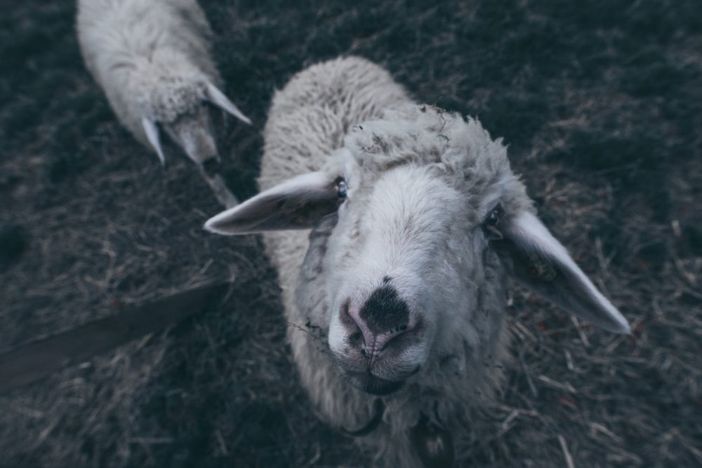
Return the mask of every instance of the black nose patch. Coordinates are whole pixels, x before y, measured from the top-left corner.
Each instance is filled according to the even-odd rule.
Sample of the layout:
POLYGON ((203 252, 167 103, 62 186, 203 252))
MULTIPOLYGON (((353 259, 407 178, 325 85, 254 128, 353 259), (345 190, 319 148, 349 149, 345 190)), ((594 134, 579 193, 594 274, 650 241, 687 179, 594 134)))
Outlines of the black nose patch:
POLYGON ((409 322, 409 308, 406 302, 400 298, 396 289, 392 286, 388 285, 384 285, 373 292, 362 308, 359 314, 361 319, 365 322, 371 332, 377 335, 407 326, 409 322))

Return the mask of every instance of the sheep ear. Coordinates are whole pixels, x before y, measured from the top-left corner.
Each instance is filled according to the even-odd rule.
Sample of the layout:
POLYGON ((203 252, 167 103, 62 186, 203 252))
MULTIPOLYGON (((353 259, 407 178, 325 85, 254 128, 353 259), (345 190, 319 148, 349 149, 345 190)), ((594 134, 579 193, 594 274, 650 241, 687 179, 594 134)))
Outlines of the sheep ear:
POLYGON ((335 212, 338 206, 337 190, 334 181, 322 172, 311 172, 291 179, 263 192, 235 207, 214 216, 205 223, 204 228, 215 233, 227 235, 236 235, 275 230, 290 230, 311 228, 326 215, 335 212))
POLYGON ((250 119, 242 113, 236 105, 222 92, 213 84, 208 82, 207 85, 207 96, 208 100, 233 116, 250 125, 251 123, 250 119))
POLYGON ((630 326, 623 316, 601 292, 597 290, 591 281, 576 264, 564 247, 533 213, 521 212, 515 216, 501 221, 497 227, 503 237, 492 242, 498 253, 518 280, 566 310, 571 311, 605 330, 617 333, 630 333, 630 326))
POLYGON ((165 165, 165 160, 163 151, 161 145, 160 141, 159 130, 154 121, 144 117, 142 121, 143 128, 147 137, 147 139, 154 150, 157 154, 162 165, 165 165))

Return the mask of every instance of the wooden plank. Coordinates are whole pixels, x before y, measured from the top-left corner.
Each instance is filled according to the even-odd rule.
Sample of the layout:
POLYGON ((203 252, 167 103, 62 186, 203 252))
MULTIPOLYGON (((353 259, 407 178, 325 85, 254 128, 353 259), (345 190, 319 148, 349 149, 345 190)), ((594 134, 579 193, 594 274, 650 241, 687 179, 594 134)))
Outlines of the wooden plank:
POLYGON ((127 309, 111 316, 90 322, 67 331, 23 345, 0 355, 0 395, 37 381, 69 365, 85 361, 145 335, 159 331, 207 309, 221 300, 228 289, 227 282, 214 285, 207 285, 179 293, 153 302, 127 309))

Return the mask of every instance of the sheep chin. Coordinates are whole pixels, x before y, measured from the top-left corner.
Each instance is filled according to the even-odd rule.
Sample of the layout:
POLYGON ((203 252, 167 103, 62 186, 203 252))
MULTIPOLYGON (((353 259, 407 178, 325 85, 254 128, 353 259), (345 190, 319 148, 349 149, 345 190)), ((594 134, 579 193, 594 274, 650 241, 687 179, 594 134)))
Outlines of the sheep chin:
POLYGON ((381 378, 368 373, 348 373, 351 384, 355 387, 369 394, 377 396, 388 396, 400 390, 404 385, 405 381, 392 381, 381 378))

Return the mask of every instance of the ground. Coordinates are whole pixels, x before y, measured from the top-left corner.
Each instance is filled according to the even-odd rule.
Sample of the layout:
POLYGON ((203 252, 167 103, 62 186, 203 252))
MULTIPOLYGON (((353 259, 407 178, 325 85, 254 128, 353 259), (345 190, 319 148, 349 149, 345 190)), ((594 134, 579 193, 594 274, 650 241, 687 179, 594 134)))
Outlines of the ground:
MULTIPOLYGON (((375 2, 303 2, 231 0, 202 2, 215 32, 214 53, 226 82, 226 91, 253 120, 251 128, 223 118, 218 123, 227 181, 241 199, 253 194, 262 144, 261 133, 272 93, 304 66, 335 56, 355 53, 384 65, 418 100, 478 117, 494 136, 504 136, 515 171, 521 174, 545 221, 634 326, 632 337, 610 335, 575 319, 517 287, 509 311, 513 359, 499 404, 485 413, 466 461, 474 466, 566 466, 569 458, 575 466, 699 466, 702 462, 702 217, 702 18, 697 0, 559 2, 555 1, 375 2)), ((298 382, 287 345, 276 278, 257 237, 221 238, 203 232, 201 224, 220 209, 191 164, 171 146, 165 169, 117 123, 105 99, 82 65, 74 32, 75 2, 5 2, 0 28, 0 351, 112 313, 122 304, 135 304, 204 283, 233 279, 233 290, 225 304, 169 331, 130 344, 0 398, 0 466, 351 466, 368 464, 350 439, 321 424, 315 417, 298 382)))

